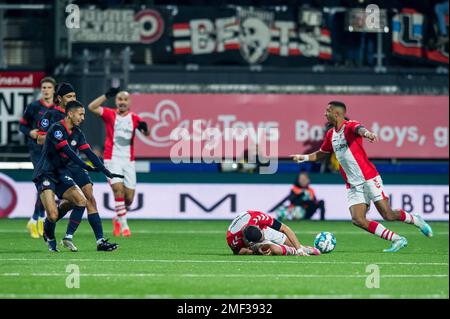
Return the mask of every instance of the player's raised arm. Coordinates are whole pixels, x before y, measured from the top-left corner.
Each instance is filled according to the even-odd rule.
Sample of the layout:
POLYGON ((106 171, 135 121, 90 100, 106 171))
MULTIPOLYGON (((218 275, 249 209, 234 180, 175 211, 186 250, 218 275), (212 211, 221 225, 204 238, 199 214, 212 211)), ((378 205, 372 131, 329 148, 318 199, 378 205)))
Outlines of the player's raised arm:
POLYGON ((326 157, 328 153, 327 153, 320 150, 310 154, 294 154, 289 156, 293 158, 292 159, 298 163, 301 163, 307 161, 320 161, 326 157))
POLYGON ((102 114, 102 109, 101 105, 109 98, 114 97, 119 92, 120 88, 110 88, 106 93, 100 96, 91 102, 88 106, 89 110, 95 114, 99 116, 103 115, 102 114))

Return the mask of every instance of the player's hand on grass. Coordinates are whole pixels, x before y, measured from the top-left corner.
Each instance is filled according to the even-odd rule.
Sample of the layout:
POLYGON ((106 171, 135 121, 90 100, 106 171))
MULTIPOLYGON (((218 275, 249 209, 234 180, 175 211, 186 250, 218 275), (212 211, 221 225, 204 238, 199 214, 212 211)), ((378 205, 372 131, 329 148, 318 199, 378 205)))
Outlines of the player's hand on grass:
POLYGON ((120 88, 119 87, 115 88, 113 87, 109 89, 105 94, 106 98, 108 98, 108 99, 112 97, 115 97, 120 90, 120 88))
POLYGON ((301 163, 307 161, 308 159, 309 158, 305 155, 299 154, 294 154, 289 156, 292 157, 293 161, 298 162, 296 163, 301 163))
POLYGON ((264 248, 265 247, 261 247, 258 249, 258 253, 262 255, 267 255, 265 256, 271 255, 271 251, 270 247, 264 248))

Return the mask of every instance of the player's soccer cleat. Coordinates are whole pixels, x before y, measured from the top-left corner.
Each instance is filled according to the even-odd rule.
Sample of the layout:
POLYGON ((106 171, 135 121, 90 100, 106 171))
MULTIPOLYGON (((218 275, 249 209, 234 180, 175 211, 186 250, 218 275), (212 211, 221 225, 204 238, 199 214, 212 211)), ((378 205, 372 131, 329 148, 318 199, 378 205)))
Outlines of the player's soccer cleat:
POLYGON ((131 237, 131 232, 129 228, 126 228, 122 230, 122 235, 125 237, 131 237))
POLYGON ((74 245, 72 240, 67 238, 63 238, 61 241, 61 245, 66 248, 70 250, 72 252, 77 252, 78 250, 78 248, 74 245))
POLYGON ((113 224, 113 236, 118 237, 120 236, 121 230, 121 225, 119 221, 118 222, 117 218, 113 218, 112 220, 113 224))
POLYGON ((382 250, 385 252, 396 252, 402 248, 406 247, 408 243, 405 237, 399 237, 401 238, 392 242, 392 246, 390 248, 382 250))
POLYGON ((97 251, 111 251, 116 250, 119 246, 118 244, 114 243, 110 243, 109 244, 108 239, 102 239, 100 243, 97 244, 97 251))
POLYGON ((44 224, 44 220, 40 218, 38 219, 37 228, 39 236, 43 236, 44 224))
POLYGON ((38 238, 40 237, 38 232, 37 223, 34 223, 30 221, 27 224, 27 228, 29 231, 32 238, 38 238))
POLYGON ((416 214, 412 214, 415 220, 418 221, 418 226, 420 230, 425 236, 429 237, 429 238, 433 236, 433 232, 432 229, 424 220, 420 215, 416 214))
POLYGON ((315 256, 321 255, 321 253, 317 248, 309 246, 304 246, 304 250, 309 254, 307 255, 317 255, 315 256))
POLYGON ((296 255, 297 256, 310 256, 306 250, 306 248, 307 247, 304 246, 300 247, 298 250, 297 248, 296 255))

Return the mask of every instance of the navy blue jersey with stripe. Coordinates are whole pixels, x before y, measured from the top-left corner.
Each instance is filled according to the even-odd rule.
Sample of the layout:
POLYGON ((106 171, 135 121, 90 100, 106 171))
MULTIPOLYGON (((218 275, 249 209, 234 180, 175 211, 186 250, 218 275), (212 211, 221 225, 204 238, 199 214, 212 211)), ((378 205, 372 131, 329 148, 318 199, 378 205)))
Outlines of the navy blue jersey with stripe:
POLYGON ((57 106, 56 106, 49 109, 41 116, 39 124, 39 134, 44 135, 46 134, 49 129, 51 125, 64 119, 66 115, 65 110, 57 106))
POLYGON ((71 130, 68 129, 63 119, 51 125, 47 132, 46 138, 41 157, 35 170, 33 176, 33 181, 37 181, 41 176, 45 175, 49 177, 53 177, 57 180, 59 176, 72 167, 77 170, 81 170, 83 169, 71 161, 61 150, 66 144, 79 156, 79 151, 89 148, 83 133, 79 127, 75 127, 71 130))
POLYGON ((38 153, 42 151, 42 145, 37 144, 37 140, 30 137, 29 134, 30 130, 39 129, 39 125, 41 118, 53 105, 45 105, 45 102, 42 100, 36 100, 31 103, 26 107, 23 115, 20 120, 20 124, 19 129, 26 137, 27 144, 29 148, 30 152, 38 152, 38 153))

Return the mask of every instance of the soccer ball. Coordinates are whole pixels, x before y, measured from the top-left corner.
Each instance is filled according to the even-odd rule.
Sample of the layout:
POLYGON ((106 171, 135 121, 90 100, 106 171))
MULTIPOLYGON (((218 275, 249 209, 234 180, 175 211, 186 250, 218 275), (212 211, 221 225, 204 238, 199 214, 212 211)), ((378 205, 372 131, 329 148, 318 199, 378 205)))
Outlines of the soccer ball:
POLYGON ((335 235, 329 232, 322 232, 318 234, 317 235, 314 242, 314 246, 322 253, 328 253, 335 249, 336 244, 336 240, 335 235))

